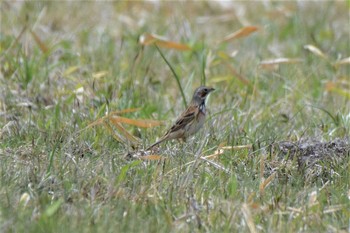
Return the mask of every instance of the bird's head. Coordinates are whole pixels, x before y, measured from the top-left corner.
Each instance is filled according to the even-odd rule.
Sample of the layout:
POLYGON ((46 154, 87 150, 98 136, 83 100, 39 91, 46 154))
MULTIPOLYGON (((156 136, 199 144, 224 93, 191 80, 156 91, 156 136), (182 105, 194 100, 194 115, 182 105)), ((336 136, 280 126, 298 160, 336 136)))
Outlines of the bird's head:
POLYGON ((203 86, 199 87, 195 90, 192 100, 193 101, 194 101, 199 104, 200 104, 205 101, 206 97, 210 94, 209 93, 215 90, 214 88, 203 86))

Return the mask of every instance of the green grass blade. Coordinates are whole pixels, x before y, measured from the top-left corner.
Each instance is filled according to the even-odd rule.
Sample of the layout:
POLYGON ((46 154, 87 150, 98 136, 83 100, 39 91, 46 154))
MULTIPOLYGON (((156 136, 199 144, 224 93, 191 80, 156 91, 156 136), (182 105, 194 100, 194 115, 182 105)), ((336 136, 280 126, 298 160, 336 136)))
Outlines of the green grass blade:
POLYGON ((181 85, 179 76, 178 76, 173 68, 169 62, 165 57, 164 55, 157 45, 155 45, 155 46, 159 52, 164 61, 166 62, 173 74, 177 83, 183 99, 183 101, 185 108, 187 107, 187 103, 185 95, 183 89, 181 85))

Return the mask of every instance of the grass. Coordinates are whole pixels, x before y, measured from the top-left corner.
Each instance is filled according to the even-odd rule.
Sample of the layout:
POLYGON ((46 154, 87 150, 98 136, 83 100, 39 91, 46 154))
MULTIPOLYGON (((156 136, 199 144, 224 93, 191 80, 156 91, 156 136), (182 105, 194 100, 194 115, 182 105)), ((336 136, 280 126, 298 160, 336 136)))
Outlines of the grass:
POLYGON ((344 59, 350 55, 349 38, 348 1, 326 2, 195 2, 187 3, 163 2, 15 2, 1 1, 0 62, 0 118, 0 232, 347 232, 350 228, 349 179, 350 161, 349 153, 338 159, 320 161, 317 166, 305 168, 299 165, 297 159, 288 159, 289 155, 281 156, 275 146, 279 141, 297 142, 308 138, 325 142, 339 138, 349 143, 350 125, 349 82, 350 68, 344 59), (170 142, 163 144, 155 160, 126 160, 125 154, 137 152, 154 142, 166 129, 184 108, 195 88, 202 83, 216 88, 208 100, 209 116, 204 128, 196 137, 184 144, 170 142), (108 113, 133 108, 141 109, 122 115, 130 119, 150 119, 164 121, 166 126, 145 129, 123 124, 126 130, 139 139, 137 144, 125 139, 125 131, 116 128, 116 124, 88 126, 108 113), (143 46, 137 40, 146 33, 154 33, 191 47, 191 51, 179 51, 151 45, 143 46), (259 30, 242 38, 220 43, 224 37, 244 26, 257 26, 259 30), (289 58, 286 63, 262 66, 261 62, 279 58, 289 58), (251 144, 251 148, 236 148, 251 144), (205 160, 199 157, 211 156, 205 160))

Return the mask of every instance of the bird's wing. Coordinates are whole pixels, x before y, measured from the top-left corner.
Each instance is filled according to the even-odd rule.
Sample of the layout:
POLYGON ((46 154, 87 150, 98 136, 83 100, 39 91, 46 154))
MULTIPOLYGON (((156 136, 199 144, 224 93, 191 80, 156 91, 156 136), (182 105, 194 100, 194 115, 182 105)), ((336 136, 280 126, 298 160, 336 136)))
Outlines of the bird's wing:
POLYGON ((178 130, 185 129, 185 126, 192 122, 194 120, 195 120, 198 114, 198 110, 199 110, 197 106, 193 106, 193 105, 187 108, 176 121, 175 123, 169 130, 166 134, 167 134, 178 131, 178 130))
POLYGON ((153 147, 166 140, 176 139, 180 138, 184 138, 184 137, 186 130, 186 126, 190 124, 191 124, 192 121, 197 120, 198 115, 200 110, 199 110, 198 106, 192 105, 186 109, 176 121, 174 125, 162 136, 162 138, 147 148, 146 150, 150 150, 153 147))

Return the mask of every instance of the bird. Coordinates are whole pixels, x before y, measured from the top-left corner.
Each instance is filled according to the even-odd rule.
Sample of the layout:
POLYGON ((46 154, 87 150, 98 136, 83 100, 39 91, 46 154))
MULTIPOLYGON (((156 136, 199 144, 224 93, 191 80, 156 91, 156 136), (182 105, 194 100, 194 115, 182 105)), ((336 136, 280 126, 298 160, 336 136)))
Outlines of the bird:
POLYGON ((205 102, 207 97, 211 92, 215 90, 214 88, 205 86, 201 86, 196 89, 194 93, 191 101, 189 105, 185 111, 181 114, 169 130, 157 141, 148 147, 145 151, 151 150, 155 146, 165 141, 175 139, 182 139, 184 142, 190 136, 198 132, 202 127, 205 121, 206 115, 206 107, 205 102))

